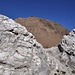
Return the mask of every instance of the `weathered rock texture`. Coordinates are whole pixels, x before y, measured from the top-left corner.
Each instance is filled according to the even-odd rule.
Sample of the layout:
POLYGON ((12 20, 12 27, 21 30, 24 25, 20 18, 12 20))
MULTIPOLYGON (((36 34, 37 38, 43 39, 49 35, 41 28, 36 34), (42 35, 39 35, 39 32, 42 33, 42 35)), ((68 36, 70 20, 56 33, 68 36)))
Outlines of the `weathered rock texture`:
POLYGON ((14 20, 27 28, 26 29, 34 35, 38 42, 42 44, 44 46, 42 47, 48 48, 58 45, 60 43, 63 36, 64 35, 69 33, 69 31, 64 27, 57 23, 50 20, 46 20, 41 18, 36 18, 38 17, 30 16, 32 17, 24 18, 18 18, 14 20))
POLYGON ((17 23, 11 19, 8 18, 8 17, 1 15, 0 16, 0 75, 75 75, 75 45, 74 47, 75 43, 75 30, 74 30, 68 35, 67 36, 65 35, 63 39, 62 38, 62 42, 57 46, 59 47, 54 47, 46 49, 43 48, 41 44, 38 43, 33 35, 26 30, 26 28, 17 23))

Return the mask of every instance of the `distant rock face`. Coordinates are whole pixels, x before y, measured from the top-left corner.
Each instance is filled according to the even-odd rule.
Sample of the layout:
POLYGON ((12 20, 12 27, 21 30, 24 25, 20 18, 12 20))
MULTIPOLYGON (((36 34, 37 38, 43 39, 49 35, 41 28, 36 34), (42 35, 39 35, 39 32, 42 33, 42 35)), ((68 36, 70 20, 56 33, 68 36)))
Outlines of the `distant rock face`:
POLYGON ((75 47, 74 48, 75 41, 74 43, 75 39, 74 37, 75 31, 75 30, 74 30, 66 36, 66 34, 62 40, 62 42, 57 46, 59 47, 54 47, 46 49, 44 49, 42 45, 36 41, 35 37, 30 33, 27 30, 27 29, 14 21, 3 15, 0 15, 0 75, 75 75, 75 47))
POLYGON ((34 35, 38 42, 42 44, 44 46, 42 47, 48 48, 58 45, 58 43, 60 43, 63 36, 64 35, 69 33, 69 31, 65 28, 59 24, 55 22, 48 20, 44 20, 46 19, 39 18, 32 16, 31 17, 25 18, 19 18, 15 19, 15 21, 26 27, 28 31, 32 33, 34 35))

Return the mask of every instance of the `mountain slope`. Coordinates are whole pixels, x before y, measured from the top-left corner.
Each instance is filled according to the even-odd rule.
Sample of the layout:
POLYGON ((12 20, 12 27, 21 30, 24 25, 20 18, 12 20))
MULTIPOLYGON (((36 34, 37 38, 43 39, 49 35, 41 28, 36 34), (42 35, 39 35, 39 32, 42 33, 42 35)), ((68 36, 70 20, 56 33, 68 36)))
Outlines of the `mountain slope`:
POLYGON ((31 17, 25 18, 19 18, 15 19, 15 21, 26 27, 28 31, 32 33, 34 35, 38 42, 42 44, 44 46, 42 47, 48 48, 53 46, 58 45, 59 41, 60 43, 63 36, 64 35, 69 33, 69 31, 65 28, 59 24, 55 22, 48 20, 44 20, 46 19, 39 18, 32 16, 31 17))

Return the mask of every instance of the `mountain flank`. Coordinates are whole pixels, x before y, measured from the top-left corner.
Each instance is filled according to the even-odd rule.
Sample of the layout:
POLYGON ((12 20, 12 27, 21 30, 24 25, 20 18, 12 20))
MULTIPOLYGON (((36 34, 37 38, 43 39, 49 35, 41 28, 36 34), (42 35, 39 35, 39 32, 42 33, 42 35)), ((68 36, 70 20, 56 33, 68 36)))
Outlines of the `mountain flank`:
POLYGON ((56 22, 50 20, 46 20, 42 18, 38 18, 33 16, 31 16, 27 18, 18 18, 14 20, 27 28, 26 29, 34 35, 38 42, 42 44, 44 46, 42 47, 48 48, 58 45, 58 43, 60 43, 62 38, 64 35, 69 33, 69 31, 64 27, 56 22))

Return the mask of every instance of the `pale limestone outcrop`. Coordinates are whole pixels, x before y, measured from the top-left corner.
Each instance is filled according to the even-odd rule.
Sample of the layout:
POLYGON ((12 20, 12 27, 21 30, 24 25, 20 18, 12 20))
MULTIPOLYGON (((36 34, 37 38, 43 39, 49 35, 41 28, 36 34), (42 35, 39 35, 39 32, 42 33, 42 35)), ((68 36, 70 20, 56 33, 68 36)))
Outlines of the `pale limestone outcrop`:
POLYGON ((75 59, 74 55, 75 51, 74 52, 75 48, 75 47, 71 47, 74 46, 75 42, 74 42, 75 39, 73 37, 74 36, 74 32, 72 31, 68 36, 64 36, 64 37, 61 44, 57 47, 47 48, 49 49, 44 49, 41 44, 38 43, 33 35, 27 31, 27 29, 14 21, 3 15, 0 15, 0 75, 75 75, 74 66, 73 68, 74 62, 75 61, 71 59, 75 59), (69 55, 69 52, 71 52, 70 50, 68 53, 68 49, 71 50, 71 48, 73 49, 72 54, 69 55), (71 40, 70 44, 67 45, 64 41, 66 40, 66 41, 68 44, 71 40), (72 42, 71 39, 73 39, 74 39, 72 42), (66 38, 67 38, 68 38, 67 41, 66 38), (71 65, 72 63, 72 67, 71 65))
MULTIPOLYGON (((63 52, 67 55, 69 60, 65 61, 68 62, 66 63, 70 65, 69 66, 73 69, 75 69, 75 29, 74 29, 68 34, 70 35, 66 35, 64 36, 60 45, 63 50, 63 52)), ((65 56, 65 58, 66 58, 66 57, 65 56)))

